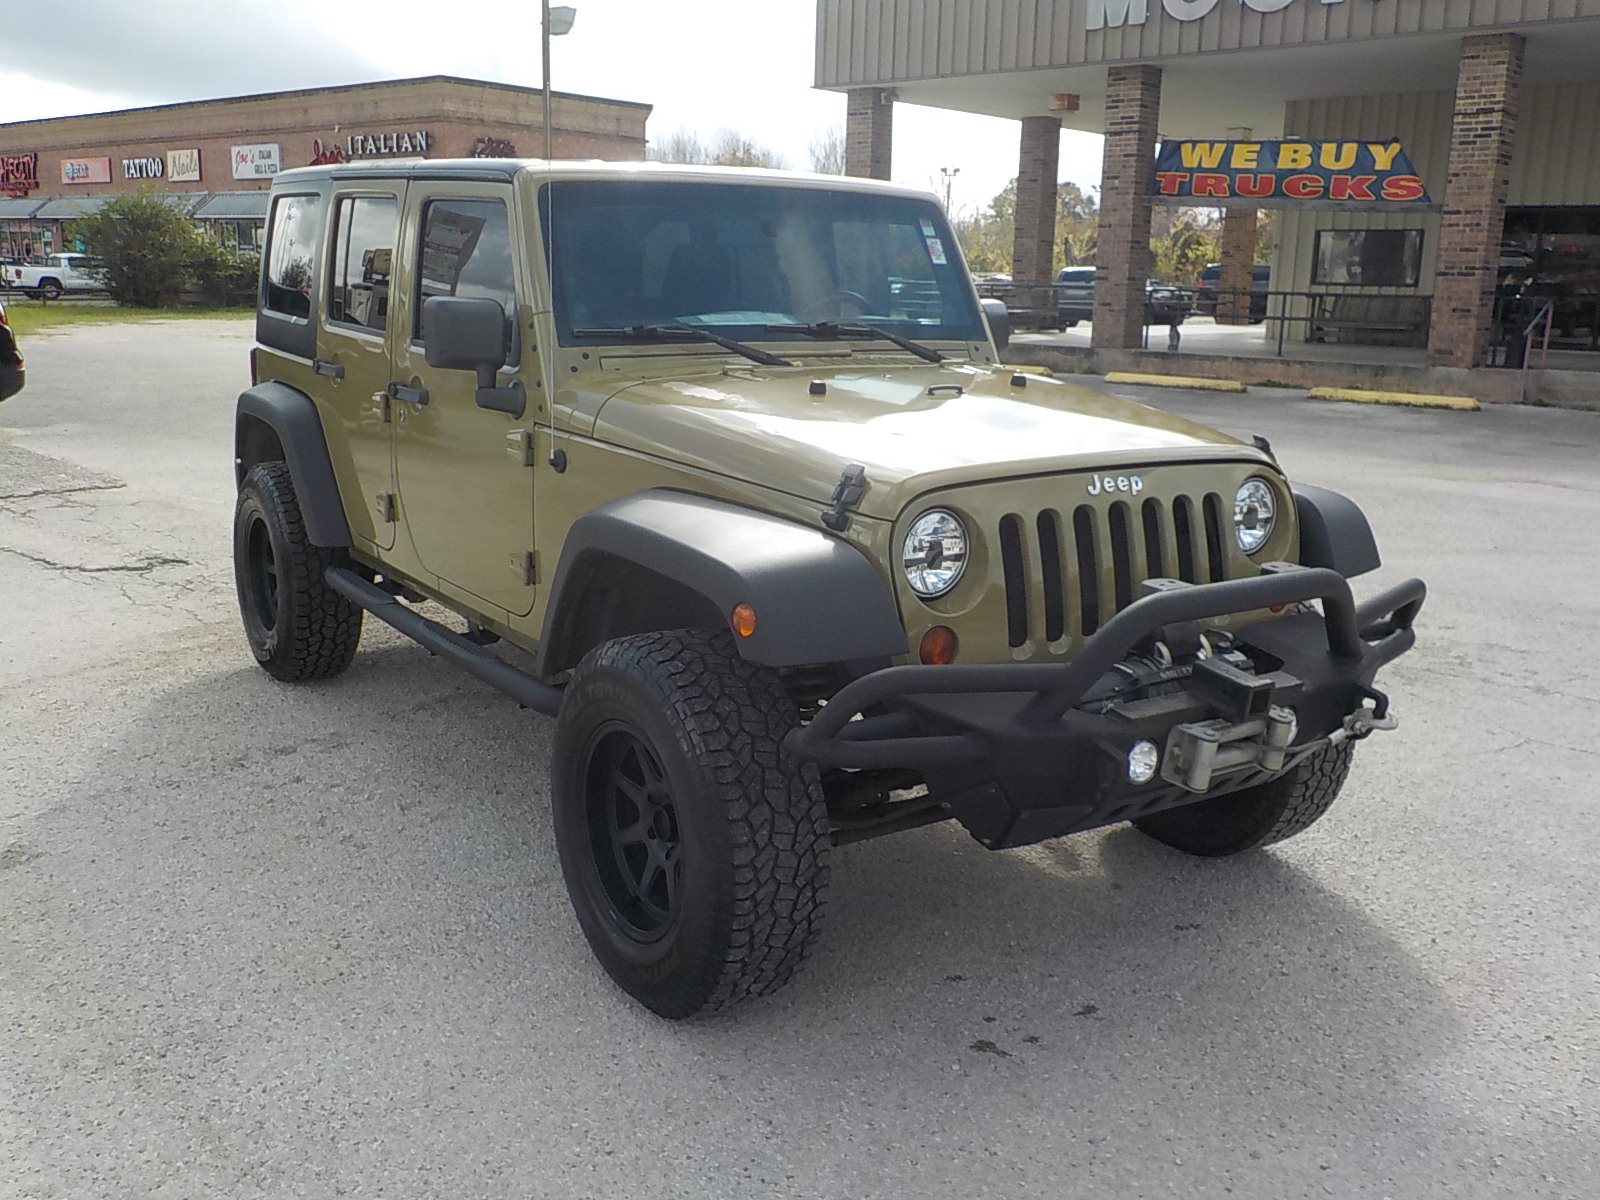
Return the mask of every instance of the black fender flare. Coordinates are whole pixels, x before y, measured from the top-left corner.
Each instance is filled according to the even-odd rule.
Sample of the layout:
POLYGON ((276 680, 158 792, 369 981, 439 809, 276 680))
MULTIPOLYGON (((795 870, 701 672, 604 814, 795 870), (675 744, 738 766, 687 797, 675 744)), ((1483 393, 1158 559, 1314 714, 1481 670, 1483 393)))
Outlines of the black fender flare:
POLYGON ((757 614, 753 634, 734 638, 744 659, 775 667, 881 659, 906 653, 908 644, 893 595, 866 556, 844 540, 800 523, 714 499, 654 488, 603 504, 579 517, 570 527, 552 584, 539 653, 541 678, 572 666, 585 579, 596 562, 620 559, 704 597, 728 629, 733 607, 747 602, 757 614))
POLYGON ((310 541, 321 547, 350 547, 351 537, 322 425, 313 401, 303 393, 277 380, 258 384, 240 394, 236 409, 235 436, 236 485, 242 485, 249 455, 248 439, 251 420, 259 421, 274 432, 289 468, 310 541))
POLYGON ((1292 487, 1298 515, 1300 536, 1299 561, 1302 566, 1331 568, 1348 579, 1375 569, 1382 565, 1375 539, 1365 515, 1354 502, 1340 493, 1310 485, 1295 483, 1292 487))

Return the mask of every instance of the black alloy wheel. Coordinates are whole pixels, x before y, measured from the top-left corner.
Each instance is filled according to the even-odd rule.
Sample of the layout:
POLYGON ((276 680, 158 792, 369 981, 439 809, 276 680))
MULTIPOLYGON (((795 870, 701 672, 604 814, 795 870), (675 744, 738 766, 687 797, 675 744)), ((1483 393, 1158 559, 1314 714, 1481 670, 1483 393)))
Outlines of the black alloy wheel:
POLYGON ((234 524, 234 568, 241 618, 252 653, 263 668, 284 683, 336 676, 350 664, 360 640, 363 610, 327 585, 325 577, 328 567, 349 565, 344 550, 313 545, 307 533, 288 466, 280 461, 259 463, 248 472, 240 489, 234 524))
POLYGON ((598 961, 621 988, 652 1011, 671 1020, 709 1014, 783 986, 804 961, 819 931, 828 873, 829 823, 817 768, 790 757, 781 744, 799 717, 775 672, 741 659, 728 632, 677 630, 634 635, 605 642, 584 656, 566 689, 555 735, 550 773, 555 840, 574 913, 598 961))
POLYGON ((643 943, 657 941, 673 923, 681 881, 681 835, 670 783, 652 749, 628 727, 618 724, 603 728, 591 743, 585 775, 590 796, 590 851, 595 869, 621 932, 643 943))

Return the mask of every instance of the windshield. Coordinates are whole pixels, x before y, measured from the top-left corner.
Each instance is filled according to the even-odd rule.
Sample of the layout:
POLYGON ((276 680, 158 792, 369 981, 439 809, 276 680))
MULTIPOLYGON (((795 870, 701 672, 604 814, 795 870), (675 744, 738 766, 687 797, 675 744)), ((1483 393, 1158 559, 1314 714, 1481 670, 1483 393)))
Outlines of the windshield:
POLYGON ((797 341, 796 333, 768 330, 769 325, 845 322, 876 325, 915 340, 983 341, 987 338, 946 222, 933 203, 906 197, 793 187, 629 179, 548 184, 540 207, 550 206, 546 236, 552 262, 555 317, 561 345, 630 341, 626 327, 681 323, 713 329, 721 335, 747 342, 797 341), (609 336, 574 338, 574 330, 602 331, 609 336))

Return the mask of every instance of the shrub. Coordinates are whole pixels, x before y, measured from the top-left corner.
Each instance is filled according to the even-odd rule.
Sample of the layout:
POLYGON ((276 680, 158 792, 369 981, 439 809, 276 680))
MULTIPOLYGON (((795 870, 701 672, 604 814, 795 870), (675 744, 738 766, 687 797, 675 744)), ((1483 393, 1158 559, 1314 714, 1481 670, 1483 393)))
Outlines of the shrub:
POLYGON ((94 214, 74 222, 74 235, 82 239, 86 252, 97 261, 109 294, 120 304, 147 307, 163 307, 174 304, 213 244, 195 228, 189 216, 168 197, 148 187, 135 192, 111 198, 94 214))

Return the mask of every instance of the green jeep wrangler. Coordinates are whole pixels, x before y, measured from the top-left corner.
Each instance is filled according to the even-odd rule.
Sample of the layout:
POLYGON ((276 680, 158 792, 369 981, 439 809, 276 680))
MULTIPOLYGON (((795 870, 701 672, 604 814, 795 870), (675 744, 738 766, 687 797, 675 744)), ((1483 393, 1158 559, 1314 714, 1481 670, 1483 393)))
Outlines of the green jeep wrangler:
POLYGON ((1425 588, 1413 579, 1356 605, 1347 579, 1379 564, 1368 522, 1343 496, 1288 482, 1265 442, 1250 445, 1162 412, 1000 364, 995 340, 942 211, 929 195, 868 181, 656 165, 473 160, 338 165, 285 172, 274 180, 249 389, 237 401, 235 563, 244 630, 261 666, 286 683, 328 677, 350 665, 367 612, 557 723, 551 789, 556 843, 574 911, 598 958, 622 989, 667 1018, 714 1011, 787 982, 818 936, 831 846, 953 818, 988 848, 1016 847, 1120 821, 1193 855, 1231 855, 1299 833, 1326 811, 1346 777, 1354 741, 1395 722, 1374 674, 1410 647, 1425 588))

